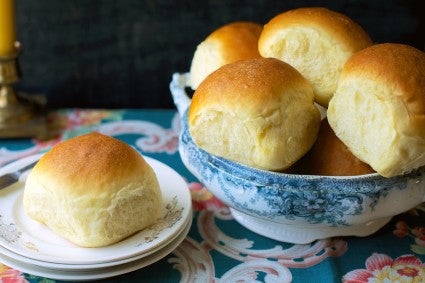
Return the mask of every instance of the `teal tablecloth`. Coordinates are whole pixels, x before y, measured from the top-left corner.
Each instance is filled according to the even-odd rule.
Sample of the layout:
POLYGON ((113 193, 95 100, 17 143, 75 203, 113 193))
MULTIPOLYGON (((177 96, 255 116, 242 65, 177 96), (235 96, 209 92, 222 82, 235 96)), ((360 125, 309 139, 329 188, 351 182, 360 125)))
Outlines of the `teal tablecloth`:
MULTIPOLYGON (((179 115, 173 110, 97 110, 67 109, 49 113, 49 126, 61 130, 56 136, 47 141, 32 139, 10 139, 0 140, 0 166, 36 153, 47 151, 58 142, 90 131, 100 131, 124 141, 133 146, 144 155, 154 158, 170 166, 187 180, 193 201, 194 213, 193 224, 187 237, 175 251, 161 260, 149 266, 130 273, 102 280, 100 282, 304 282, 425 282, 425 209, 423 205, 395 217, 383 228, 373 235, 364 238, 350 237, 335 238, 317 241, 307 245, 296 245, 274 241, 258 235, 246 229, 233 220, 228 209, 208 192, 185 167, 181 161, 177 148, 180 125, 179 115)), ((57 280, 38 277, 0 264, 0 282, 60 282, 57 280)))

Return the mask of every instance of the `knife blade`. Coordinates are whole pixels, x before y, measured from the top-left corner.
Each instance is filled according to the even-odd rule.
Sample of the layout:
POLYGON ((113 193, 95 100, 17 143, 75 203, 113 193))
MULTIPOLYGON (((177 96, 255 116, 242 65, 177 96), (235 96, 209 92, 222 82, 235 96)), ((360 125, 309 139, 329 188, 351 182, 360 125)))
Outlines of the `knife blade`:
POLYGON ((20 176, 28 170, 35 166, 35 164, 39 161, 37 160, 13 172, 5 174, 6 175, 0 176, 0 190, 5 188, 19 181, 20 176))

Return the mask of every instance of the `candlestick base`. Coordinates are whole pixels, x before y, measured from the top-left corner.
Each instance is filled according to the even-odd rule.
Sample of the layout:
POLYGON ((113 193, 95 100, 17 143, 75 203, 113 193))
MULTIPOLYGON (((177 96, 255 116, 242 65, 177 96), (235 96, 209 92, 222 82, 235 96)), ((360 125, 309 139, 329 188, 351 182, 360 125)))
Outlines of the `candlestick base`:
POLYGON ((8 56, 0 56, 0 138, 13 138, 34 137, 44 139, 47 133, 46 127, 45 110, 45 99, 41 96, 31 96, 15 92, 13 85, 19 80, 21 75, 18 63, 18 57, 20 46, 18 42, 16 44, 16 53, 8 56))
POLYGON ((11 106, 9 103, 7 107, 0 107, 0 138, 23 138, 32 137, 40 139, 47 139, 47 133, 44 97, 40 95, 34 96, 24 95, 26 94, 21 94, 16 95, 18 103, 11 106))

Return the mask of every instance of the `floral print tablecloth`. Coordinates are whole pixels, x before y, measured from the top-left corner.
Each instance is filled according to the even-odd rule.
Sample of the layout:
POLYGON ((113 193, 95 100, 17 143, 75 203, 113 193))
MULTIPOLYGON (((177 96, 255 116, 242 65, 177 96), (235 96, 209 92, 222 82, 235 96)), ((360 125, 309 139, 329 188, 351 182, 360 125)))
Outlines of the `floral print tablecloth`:
MULTIPOLYGON (((373 235, 364 238, 350 237, 335 238, 317 241, 306 245, 296 245, 274 241, 258 235, 244 228, 233 219, 228 208, 213 196, 184 166, 178 153, 178 136, 180 129, 180 117, 175 110, 137 110, 133 109, 113 110, 65 109, 51 112, 48 116, 49 131, 53 134, 48 140, 26 139, 10 139, 0 140, 0 167, 18 159, 48 150, 57 143, 75 136, 93 131, 97 131, 113 136, 126 142, 134 147, 144 155, 154 158, 170 166, 186 179, 191 193, 194 210, 194 219, 189 234, 176 250, 161 260, 149 266, 130 273, 100 281, 104 282, 304 282, 350 282, 354 283, 371 282, 425 282, 425 206, 423 205, 395 217, 383 228, 373 235)), ((39 277, 16 270, 0 263, 0 282, 59 282, 52 279, 39 277)))

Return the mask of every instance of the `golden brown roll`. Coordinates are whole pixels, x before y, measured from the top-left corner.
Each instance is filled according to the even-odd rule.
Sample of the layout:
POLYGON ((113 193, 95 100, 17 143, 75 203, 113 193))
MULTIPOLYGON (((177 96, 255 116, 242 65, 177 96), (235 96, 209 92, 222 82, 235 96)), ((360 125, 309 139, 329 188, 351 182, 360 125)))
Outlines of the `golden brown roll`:
POLYGON ((212 72, 224 65, 238 60, 256 58, 261 57, 258 51, 258 39, 262 29, 262 25, 252 22, 232 22, 221 27, 212 32, 205 40, 198 45, 193 57, 190 69, 191 80, 190 82, 191 88, 195 90, 204 79, 212 72))
POLYGON ((258 43, 261 56, 277 58, 286 62, 294 67, 305 77, 309 80, 313 87, 315 95, 315 101, 326 108, 336 88, 339 75, 343 65, 352 54, 372 44, 370 37, 360 26, 348 17, 340 13, 319 7, 310 7, 291 10, 280 14, 271 19, 264 27, 258 43))
POLYGON ((24 209, 28 216, 46 225, 57 234, 82 247, 101 247, 117 242, 142 229, 153 223, 159 215, 162 207, 162 196, 156 176, 153 170, 140 154, 130 146, 114 138, 96 133, 90 133, 62 142, 54 147, 40 159, 28 177, 25 187, 23 201, 24 209))
POLYGON ((349 59, 343 68, 335 95, 330 102, 327 114, 329 123, 336 134, 355 156, 367 163, 380 174, 387 177, 398 175, 419 167, 425 165, 425 53, 407 45, 387 43, 373 46, 358 52, 349 59))
POLYGON ((350 176, 376 173, 369 165, 356 158, 338 138, 333 131, 326 118, 322 120, 317 139, 310 151, 297 162, 295 172, 301 174, 331 176, 350 176))
POLYGON ((317 136, 320 123, 320 113, 314 105, 312 87, 304 77, 291 66, 279 60, 271 58, 259 58, 239 61, 225 65, 207 77, 200 85, 195 92, 189 110, 188 119, 190 134, 197 145, 212 154, 255 167, 268 170, 282 170, 289 167, 310 149, 317 136))

